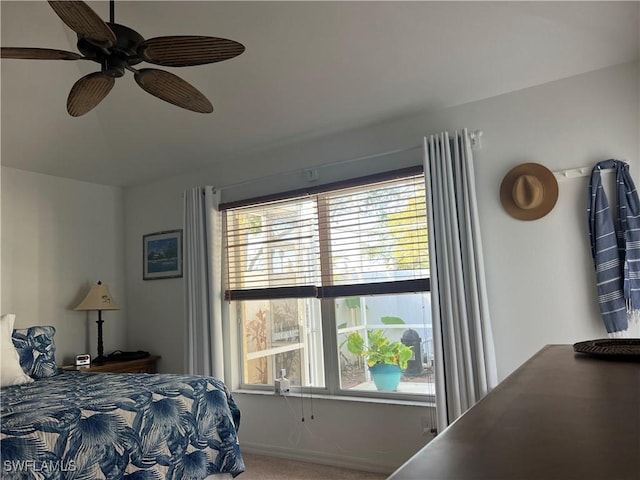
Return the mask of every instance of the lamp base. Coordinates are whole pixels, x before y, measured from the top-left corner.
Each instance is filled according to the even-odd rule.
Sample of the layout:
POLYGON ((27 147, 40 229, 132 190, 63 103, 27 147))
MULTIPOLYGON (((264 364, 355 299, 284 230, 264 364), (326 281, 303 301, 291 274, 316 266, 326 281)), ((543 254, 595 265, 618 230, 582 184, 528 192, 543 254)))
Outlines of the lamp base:
POLYGON ((109 360, 108 358, 102 355, 100 355, 92 359, 92 364, 103 364, 108 362, 109 360))

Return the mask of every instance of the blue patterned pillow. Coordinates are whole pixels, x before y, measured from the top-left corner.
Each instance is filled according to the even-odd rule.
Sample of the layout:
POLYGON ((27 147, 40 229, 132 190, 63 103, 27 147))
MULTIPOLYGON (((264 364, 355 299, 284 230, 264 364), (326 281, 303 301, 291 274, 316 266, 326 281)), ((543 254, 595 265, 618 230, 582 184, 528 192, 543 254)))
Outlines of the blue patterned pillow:
POLYGON ((49 377, 56 375, 58 371, 55 359, 55 345, 54 340, 55 328, 51 326, 36 326, 25 329, 14 329, 12 336, 12 341, 18 353, 20 364, 25 373, 35 379, 49 377))

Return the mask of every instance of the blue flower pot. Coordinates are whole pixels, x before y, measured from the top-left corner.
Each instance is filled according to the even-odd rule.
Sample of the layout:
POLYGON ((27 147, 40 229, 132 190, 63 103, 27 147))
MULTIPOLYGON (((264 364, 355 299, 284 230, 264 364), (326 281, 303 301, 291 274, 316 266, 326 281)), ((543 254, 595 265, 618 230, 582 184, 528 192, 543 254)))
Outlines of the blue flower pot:
POLYGON ((377 389, 380 391, 396 391, 400 382, 402 371, 398 365, 379 363, 371 367, 369 367, 372 377, 377 389))

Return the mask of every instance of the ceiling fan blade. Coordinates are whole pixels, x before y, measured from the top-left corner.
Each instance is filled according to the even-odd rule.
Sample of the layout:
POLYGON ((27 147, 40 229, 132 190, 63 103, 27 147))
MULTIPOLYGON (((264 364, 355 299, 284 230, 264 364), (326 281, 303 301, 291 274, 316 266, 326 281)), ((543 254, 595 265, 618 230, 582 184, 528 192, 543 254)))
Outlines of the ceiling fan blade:
POLYGON ((241 44, 229 39, 203 36, 164 36, 150 39, 142 43, 138 49, 138 55, 146 61, 157 65, 178 67, 198 65, 218 62, 230 59, 243 53, 246 48, 241 44))
POLYGON ((0 47, 0 58, 17 59, 51 60, 75 60, 84 59, 85 57, 76 53, 67 51, 51 49, 39 48, 6 47, 0 47))
POLYGON ((139 86, 149 93, 165 101, 185 109, 200 113, 212 113, 213 107, 207 98, 194 87, 184 80, 174 74, 164 71, 156 69, 141 69, 135 72, 135 79, 139 86))
POLYGON ((70 92, 67 101, 67 110, 70 115, 76 117, 83 115, 87 113, 94 108, 104 99, 114 86, 115 82, 114 78, 107 75, 101 72, 94 72, 83 77, 75 83, 70 92))
POLYGON ((51 7, 64 23, 81 37, 85 38, 92 43, 107 48, 113 46, 116 42, 116 36, 104 21, 85 3, 81 1, 48 1, 51 7))

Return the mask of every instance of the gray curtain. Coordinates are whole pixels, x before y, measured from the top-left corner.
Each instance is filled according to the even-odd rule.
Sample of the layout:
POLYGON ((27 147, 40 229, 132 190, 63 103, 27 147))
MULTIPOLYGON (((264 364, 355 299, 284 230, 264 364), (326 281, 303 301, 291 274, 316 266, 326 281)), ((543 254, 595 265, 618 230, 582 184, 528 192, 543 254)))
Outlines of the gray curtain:
POLYGON ((211 376, 224 380, 224 357, 222 319, 221 246, 221 215, 217 208, 219 201, 219 193, 214 192, 213 187, 196 187, 184 192, 183 218, 184 238, 185 319, 186 329, 185 362, 187 373, 211 376))
POLYGON ((497 383, 497 372, 493 339, 484 276, 484 268, 475 190, 472 149, 467 129, 450 136, 447 132, 424 139, 425 180, 427 191, 427 202, 431 280, 432 313, 434 332, 434 353, 436 364, 436 408, 438 431, 441 431, 492 389, 497 383))

